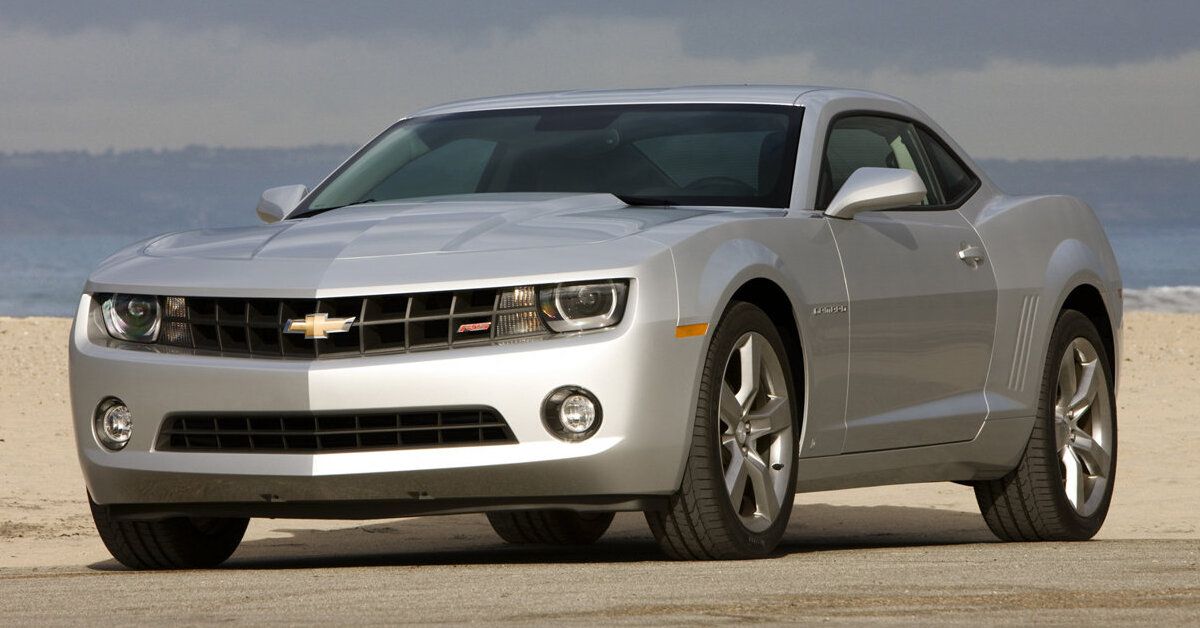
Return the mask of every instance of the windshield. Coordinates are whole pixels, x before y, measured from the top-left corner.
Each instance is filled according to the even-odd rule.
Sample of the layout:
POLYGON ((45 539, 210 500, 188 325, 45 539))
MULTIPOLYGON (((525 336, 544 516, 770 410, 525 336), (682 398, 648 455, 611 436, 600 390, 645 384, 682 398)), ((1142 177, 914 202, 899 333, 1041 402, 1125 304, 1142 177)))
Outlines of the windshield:
POLYGON ((402 121, 375 139, 317 189, 299 215, 355 204, 422 197, 479 193, 530 192, 613 193, 631 201, 648 200, 659 204, 787 207, 790 195, 801 111, 798 107, 753 105, 625 105, 496 110, 414 118, 402 121))

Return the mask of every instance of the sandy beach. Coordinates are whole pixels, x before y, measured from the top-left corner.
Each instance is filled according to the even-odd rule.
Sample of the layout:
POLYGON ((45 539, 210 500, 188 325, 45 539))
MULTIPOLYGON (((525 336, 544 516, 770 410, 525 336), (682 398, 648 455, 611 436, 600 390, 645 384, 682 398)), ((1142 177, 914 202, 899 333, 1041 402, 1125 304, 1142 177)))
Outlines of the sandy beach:
MULTIPOLYGON (((0 318, 0 443, 0 569, 110 564, 108 555, 91 526, 70 425, 66 346, 69 320, 57 318, 0 318)), ((1120 457, 1114 505, 1098 539, 1200 541, 1200 467, 1198 461, 1200 389, 1194 374, 1200 355, 1200 315, 1136 312, 1127 315, 1125 349, 1120 387, 1120 457)), ((984 542, 992 539, 978 514, 971 489, 953 484, 926 484, 800 495, 788 536, 815 542, 886 544, 889 538, 918 538, 931 534, 931 544, 949 541, 984 542)), ((497 544, 481 515, 451 517, 461 535, 440 534, 448 519, 417 519, 386 522, 254 521, 237 557, 270 554, 280 558, 362 553, 385 543, 394 550, 446 542, 461 550, 497 544)), ((618 538, 650 538, 640 516, 622 515, 612 533, 618 538)))

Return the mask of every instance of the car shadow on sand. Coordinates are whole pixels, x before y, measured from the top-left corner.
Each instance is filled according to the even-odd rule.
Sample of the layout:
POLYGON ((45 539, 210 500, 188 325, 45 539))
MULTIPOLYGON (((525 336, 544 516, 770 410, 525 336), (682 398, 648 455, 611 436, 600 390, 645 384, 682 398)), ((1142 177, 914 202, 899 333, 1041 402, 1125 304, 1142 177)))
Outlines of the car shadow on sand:
MULTIPOLYGON (((594 545, 583 547, 516 546, 505 544, 495 535, 483 514, 402 519, 329 529, 306 529, 303 522, 284 520, 254 521, 249 536, 222 569, 247 570, 381 566, 493 565, 559 563, 611 563, 665 560, 640 513, 619 513, 607 535, 594 545)), ((808 503, 794 510, 786 535, 775 554, 779 556, 801 553, 859 549, 987 543, 997 541, 977 513, 929 508, 894 506, 846 506, 808 503)), ((125 569, 110 559, 90 565, 91 569, 105 571, 125 569)))

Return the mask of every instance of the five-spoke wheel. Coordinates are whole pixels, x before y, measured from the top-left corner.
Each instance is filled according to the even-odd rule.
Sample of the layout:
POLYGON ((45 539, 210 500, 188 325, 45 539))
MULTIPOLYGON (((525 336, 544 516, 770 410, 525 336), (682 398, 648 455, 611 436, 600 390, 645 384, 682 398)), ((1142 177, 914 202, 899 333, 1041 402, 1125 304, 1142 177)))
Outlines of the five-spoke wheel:
POLYGON ((1117 455, 1117 425, 1109 357, 1095 325, 1082 313, 1068 309, 1061 314, 1052 333, 1039 400, 1038 411, 1028 443, 1018 467, 1000 479, 976 483, 976 497, 987 524, 998 537, 1007 540, 1083 540, 1093 537, 1102 525, 1111 502, 1117 455))
POLYGON ((728 309, 715 330, 705 358, 684 476, 679 492, 670 499, 667 510, 645 513, 656 539, 669 556, 690 559, 733 559, 758 557, 770 553, 778 543, 788 523, 793 502, 796 475, 797 433, 795 387, 785 341, 767 313, 752 304, 736 302, 728 309))
POLYGON ((758 532, 767 529, 777 518, 789 484, 794 445, 793 422, 787 384, 779 358, 765 337, 756 332, 748 332, 737 340, 727 362, 719 396, 721 460, 726 489, 733 508, 747 529, 758 532))
POLYGON ((1077 512, 1085 517, 1095 512, 1104 496, 1111 465, 1111 455, 1108 449, 1112 436, 1112 417, 1109 403, 1095 403, 1102 388, 1106 388, 1105 377, 1096 348, 1087 338, 1079 337, 1072 342, 1062 357, 1059 368, 1055 409, 1055 444, 1060 457, 1065 496, 1077 512))

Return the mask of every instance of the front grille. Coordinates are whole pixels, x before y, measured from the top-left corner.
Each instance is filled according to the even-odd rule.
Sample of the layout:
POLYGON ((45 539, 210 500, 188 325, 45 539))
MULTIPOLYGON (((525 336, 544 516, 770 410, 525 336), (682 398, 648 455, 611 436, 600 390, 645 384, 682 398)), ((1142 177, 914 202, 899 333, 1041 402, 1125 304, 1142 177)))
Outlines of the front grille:
POLYGON ((536 290, 531 286, 513 288, 323 299, 301 299, 293 300, 191 297, 164 297, 159 344, 224 355, 313 359, 404 352, 490 344, 508 340, 534 337, 548 333, 536 310, 536 290), (303 321, 309 314, 324 314, 331 318, 354 318, 348 330, 322 339, 308 339, 302 334, 284 332, 289 320, 303 321))
POLYGON ((448 410, 350 413, 230 414, 174 414, 165 419, 158 440, 158 449, 169 451, 245 452, 283 452, 300 453, 399 449, 516 443, 513 433, 501 415, 490 407, 448 410))

